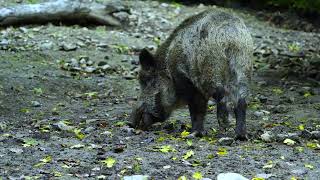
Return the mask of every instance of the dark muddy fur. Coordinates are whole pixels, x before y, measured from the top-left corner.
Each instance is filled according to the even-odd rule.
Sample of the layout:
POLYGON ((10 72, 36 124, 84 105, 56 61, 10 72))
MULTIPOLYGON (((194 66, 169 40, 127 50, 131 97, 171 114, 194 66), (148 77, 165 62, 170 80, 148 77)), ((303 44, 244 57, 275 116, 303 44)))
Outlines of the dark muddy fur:
POLYGON ((236 136, 241 140, 246 138, 246 126, 245 122, 246 104, 246 99, 249 93, 248 86, 251 76, 252 64, 251 57, 253 43, 249 32, 240 18, 222 11, 218 11, 215 9, 211 9, 189 18, 176 28, 166 41, 160 46, 154 55, 145 49, 141 51, 139 58, 141 66, 139 74, 139 81, 141 89, 141 93, 137 107, 133 110, 131 118, 132 127, 146 129, 153 123, 166 120, 170 116, 171 112, 181 105, 187 104, 189 108, 192 124, 192 132, 198 135, 203 135, 205 132, 203 125, 206 113, 208 99, 212 97, 217 101, 217 117, 221 131, 227 129, 229 125, 228 118, 227 103, 232 103, 236 119, 236 136))

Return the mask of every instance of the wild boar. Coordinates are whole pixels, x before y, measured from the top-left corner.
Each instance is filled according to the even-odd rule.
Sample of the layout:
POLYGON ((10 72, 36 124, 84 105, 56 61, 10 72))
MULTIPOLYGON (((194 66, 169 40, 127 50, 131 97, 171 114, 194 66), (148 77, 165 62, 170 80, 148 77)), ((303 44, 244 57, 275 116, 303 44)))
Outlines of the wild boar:
POLYGON ((229 127, 227 104, 230 102, 236 118, 236 126, 235 131, 237 139, 244 140, 247 138, 246 133, 246 118, 247 98, 249 94, 249 86, 252 70, 252 60, 253 42, 249 31, 241 18, 226 12, 214 9, 210 9, 191 17, 182 22, 172 33, 164 43, 158 48, 154 55, 144 48, 139 55, 139 60, 141 67, 139 74, 139 80, 141 91, 137 106, 133 110, 131 117, 131 125, 136 128, 147 129, 155 122, 161 122, 165 120, 170 116, 171 112, 182 105, 188 105, 192 123, 192 134, 201 136, 206 132, 203 125, 207 109, 207 104, 210 97, 214 98, 217 105, 217 117, 220 129, 224 130, 229 127))

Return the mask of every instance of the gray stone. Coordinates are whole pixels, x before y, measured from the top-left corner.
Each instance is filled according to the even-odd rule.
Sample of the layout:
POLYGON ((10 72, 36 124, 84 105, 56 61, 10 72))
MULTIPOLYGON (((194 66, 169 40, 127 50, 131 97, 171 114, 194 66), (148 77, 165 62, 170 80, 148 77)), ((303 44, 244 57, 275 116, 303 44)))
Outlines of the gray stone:
POLYGON ((223 137, 219 139, 218 142, 220 145, 227 146, 231 145, 234 141, 234 139, 229 137, 223 137))

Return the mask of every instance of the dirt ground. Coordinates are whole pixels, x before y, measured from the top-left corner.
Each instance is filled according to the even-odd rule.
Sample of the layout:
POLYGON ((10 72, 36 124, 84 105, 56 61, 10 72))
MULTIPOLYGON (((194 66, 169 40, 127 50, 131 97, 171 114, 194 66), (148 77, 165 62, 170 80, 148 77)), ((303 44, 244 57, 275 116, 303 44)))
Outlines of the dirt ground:
MULTIPOLYGON (((315 180, 320 179, 320 88, 319 81, 299 75, 299 62, 312 63, 314 59, 320 60, 320 34, 288 30, 275 27, 267 21, 261 21, 251 13, 239 10, 225 9, 242 17, 251 31, 255 42, 254 64, 254 76, 252 84, 252 94, 247 120, 249 136, 249 141, 219 141, 217 134, 218 124, 216 118, 214 101, 208 105, 208 112, 205 128, 211 133, 206 137, 187 140, 185 136, 190 128, 190 117, 186 108, 175 111, 172 117, 164 123, 156 125, 148 132, 133 130, 127 126, 128 117, 139 93, 139 87, 136 77, 138 66, 138 51, 146 46, 156 48, 183 19, 208 7, 203 5, 189 6, 151 1, 121 1, 131 11, 116 15, 124 21, 124 28, 94 27, 43 25, 1 28, 0 31, 0 179, 121 179, 125 176, 138 175, 147 175, 152 179, 177 179, 182 176, 193 179, 195 174, 201 174, 203 178, 215 179, 219 173, 234 172, 251 179, 260 177, 266 179, 302 179, 315 180)), ((0 7, 15 4, 15 1, 0 0, 0 7)), ((232 138, 235 133, 231 130, 226 135, 232 138)))

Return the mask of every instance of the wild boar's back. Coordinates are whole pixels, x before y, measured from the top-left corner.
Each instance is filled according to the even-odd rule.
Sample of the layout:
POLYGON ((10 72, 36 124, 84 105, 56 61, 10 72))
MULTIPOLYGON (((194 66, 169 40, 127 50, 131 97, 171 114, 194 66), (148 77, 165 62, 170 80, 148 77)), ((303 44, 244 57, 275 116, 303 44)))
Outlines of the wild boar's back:
MULTIPOLYGON (((179 26, 176 29, 158 50, 155 56, 161 61, 172 77, 182 76, 190 80, 204 95, 208 97, 212 96, 213 87, 223 87, 231 91, 242 91, 238 89, 232 89, 231 85, 235 83, 246 83, 250 77, 252 66, 251 56, 253 47, 252 39, 249 31, 241 19, 231 14, 215 9, 210 9, 190 18, 186 20, 179 26)), ((247 93, 245 89, 242 93, 247 93)))

